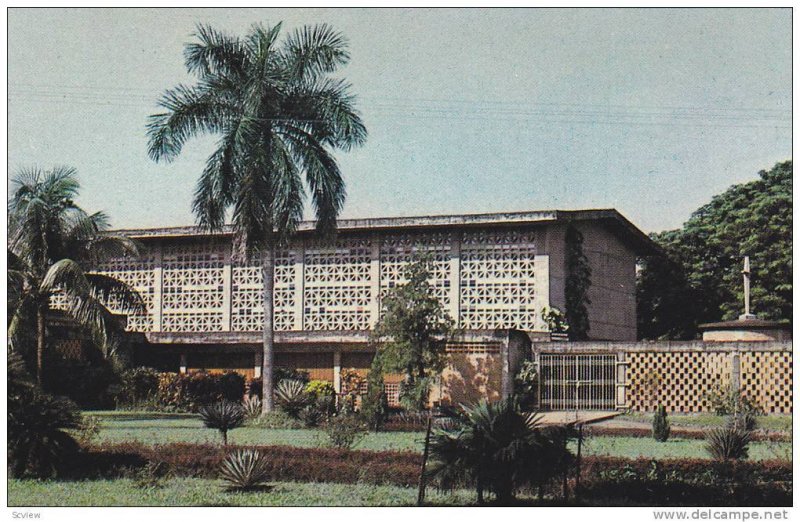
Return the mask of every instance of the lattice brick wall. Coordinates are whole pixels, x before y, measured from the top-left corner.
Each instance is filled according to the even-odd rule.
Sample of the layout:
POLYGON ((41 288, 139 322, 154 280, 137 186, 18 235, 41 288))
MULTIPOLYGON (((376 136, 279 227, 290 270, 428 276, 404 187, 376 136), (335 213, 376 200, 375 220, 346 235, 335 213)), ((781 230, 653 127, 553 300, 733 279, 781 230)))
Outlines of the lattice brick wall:
POLYGON ((406 282, 402 272, 415 255, 429 255, 431 259, 430 269, 431 275, 430 283, 436 297, 446 309, 450 303, 450 291, 454 277, 450 268, 450 259, 453 240, 450 233, 436 233, 434 234, 410 234, 386 236, 381 239, 380 254, 380 278, 381 298, 391 289, 406 282))
MULTIPOLYGON (((155 305, 154 298, 157 286, 162 282, 156 280, 156 258, 151 252, 136 259, 126 257, 112 260, 102 263, 98 272, 115 278, 125 283, 138 292, 145 304, 145 311, 133 314, 127 314, 127 322, 126 329, 130 331, 151 331, 155 329, 154 319, 155 305)), ((113 311, 121 310, 115 303, 113 297, 107 306, 113 311)))
POLYGON ((535 304, 535 284, 534 257, 536 253, 535 233, 519 231, 483 231, 472 233, 464 233, 461 245, 460 296, 460 327, 469 329, 517 328, 528 330, 536 330, 538 313, 535 304))
POLYGON ((304 330, 369 330, 372 317, 371 257, 371 242, 369 238, 338 239, 336 244, 314 243, 309 244, 305 251, 304 262, 304 330))
POLYGON ((741 370, 740 379, 740 390, 768 413, 775 413, 792 414, 792 385, 793 373, 791 352, 745 352, 741 354, 740 365, 741 370))
POLYGON ((702 412, 709 411, 709 404, 705 396, 715 385, 728 385, 730 381, 732 362, 730 353, 726 352, 672 351, 674 352, 630 352, 626 354, 628 391, 628 406, 635 411, 653 411, 658 403, 664 404, 668 412, 702 412))
POLYGON ((162 257, 163 263, 162 326, 162 331, 191 332, 219 331, 223 330, 225 281, 224 276, 225 255, 222 248, 199 244, 188 246, 169 246, 164 248, 162 257))
MULTIPOLYGON (((261 331, 263 326, 263 281, 260 260, 256 259, 243 264, 237 264, 232 267, 231 312, 231 330, 236 331, 261 331)), ((274 306, 274 328, 281 331, 301 329, 296 323, 294 310, 299 289, 296 288, 296 263, 300 254, 295 250, 283 250, 276 253, 274 277, 275 284, 273 300, 274 306)))

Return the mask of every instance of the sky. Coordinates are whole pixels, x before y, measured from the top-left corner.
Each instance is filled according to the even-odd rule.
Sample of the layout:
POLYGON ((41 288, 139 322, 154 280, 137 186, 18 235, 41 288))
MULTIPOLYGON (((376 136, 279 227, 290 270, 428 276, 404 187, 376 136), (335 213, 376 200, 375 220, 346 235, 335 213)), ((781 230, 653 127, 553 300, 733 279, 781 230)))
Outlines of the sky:
POLYGON ((155 163, 147 157, 146 121, 164 90, 192 80, 184 68, 182 51, 199 22, 241 36, 255 22, 282 23, 285 29, 326 22, 348 38, 352 61, 336 75, 350 81, 370 136, 362 148, 337 155, 349 192, 342 218, 353 218, 615 207, 647 233, 680 227, 694 210, 731 185, 756 179, 758 171, 791 158, 791 11, 787 9, 256 9, 50 9, 12 8, 8 10, 8 165, 10 176, 23 167, 66 165, 76 167, 82 187, 78 203, 88 211, 105 210, 115 228, 192 225, 191 201, 195 183, 215 142, 212 136, 191 140, 172 164, 155 163))

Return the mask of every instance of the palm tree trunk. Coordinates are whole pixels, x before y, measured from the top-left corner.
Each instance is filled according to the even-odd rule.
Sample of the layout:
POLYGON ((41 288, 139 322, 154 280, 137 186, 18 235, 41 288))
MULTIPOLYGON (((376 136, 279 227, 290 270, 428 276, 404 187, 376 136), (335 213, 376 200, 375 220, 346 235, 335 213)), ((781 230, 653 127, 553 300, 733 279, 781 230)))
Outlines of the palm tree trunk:
POLYGON ((275 246, 273 241, 269 240, 262 259, 262 274, 264 286, 263 293, 263 308, 264 312, 263 329, 262 390, 262 414, 266 414, 274 410, 273 392, 274 334, 273 302, 274 282, 275 246))
POLYGON ((46 307, 40 304, 37 308, 37 361, 36 372, 37 384, 41 387, 43 383, 43 372, 45 345, 45 327, 46 307))

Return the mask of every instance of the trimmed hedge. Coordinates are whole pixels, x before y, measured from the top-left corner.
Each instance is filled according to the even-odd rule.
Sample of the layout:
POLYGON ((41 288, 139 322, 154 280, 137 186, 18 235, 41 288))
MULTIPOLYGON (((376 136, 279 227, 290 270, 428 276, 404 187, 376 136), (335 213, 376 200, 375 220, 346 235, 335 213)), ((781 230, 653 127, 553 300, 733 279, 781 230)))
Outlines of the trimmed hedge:
MULTIPOLYGON (((741 506, 777 506, 792 505, 792 463, 780 461, 742 462, 725 465, 702 459, 671 459, 659 461, 590 456, 583 458, 580 503, 610 505, 700 505, 741 506)), ((303 448, 284 446, 259 446, 259 450, 266 454, 270 480, 281 481, 389 484, 408 487, 416 485, 421 464, 421 455, 411 452, 385 451, 352 451, 322 448, 303 448)), ((73 479, 110 478, 128 475, 147 466, 165 475, 217 478, 220 464, 227 453, 242 446, 195 445, 183 443, 149 446, 138 443, 92 445, 71 467, 73 479)), ((559 492, 557 488, 551 492, 557 496, 559 492)), ((574 477, 570 478, 574 489, 574 477)))
MULTIPOLYGON (((601 436, 610 437, 614 436, 625 437, 652 438, 652 430, 648 428, 624 427, 612 427, 593 426, 586 427, 584 433, 588 436, 601 436)), ((752 431, 752 441, 759 441, 780 442, 791 441, 791 436, 785 433, 773 431, 759 430, 752 431)), ((684 439, 705 440, 705 430, 695 430, 678 427, 672 425, 670 433, 670 438, 677 439, 684 439)))
MULTIPOLYGON (((279 481, 319 482, 388 484, 411 487, 417 483, 421 462, 421 455, 411 452, 377 451, 353 451, 324 448, 302 448, 287 446, 257 446, 267 457, 270 480, 279 481)), ((219 466, 228 452, 245 446, 230 446, 200 445, 181 443, 153 446, 148 446, 138 443, 106 444, 89 447, 72 467, 74 478, 106 478, 120 476, 150 464, 153 469, 160 469, 164 474, 210 478, 217 478, 219 466)))

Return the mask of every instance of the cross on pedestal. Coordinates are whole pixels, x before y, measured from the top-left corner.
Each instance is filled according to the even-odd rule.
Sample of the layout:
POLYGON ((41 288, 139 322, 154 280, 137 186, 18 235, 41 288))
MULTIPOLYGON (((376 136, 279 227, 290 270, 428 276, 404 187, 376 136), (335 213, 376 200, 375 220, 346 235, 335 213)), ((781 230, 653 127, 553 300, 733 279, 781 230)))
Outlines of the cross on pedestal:
POLYGON ((742 271, 743 276, 744 290, 745 313, 739 316, 739 320, 757 319, 755 315, 750 313, 750 273, 751 275, 749 256, 744 256, 744 267, 742 271))

